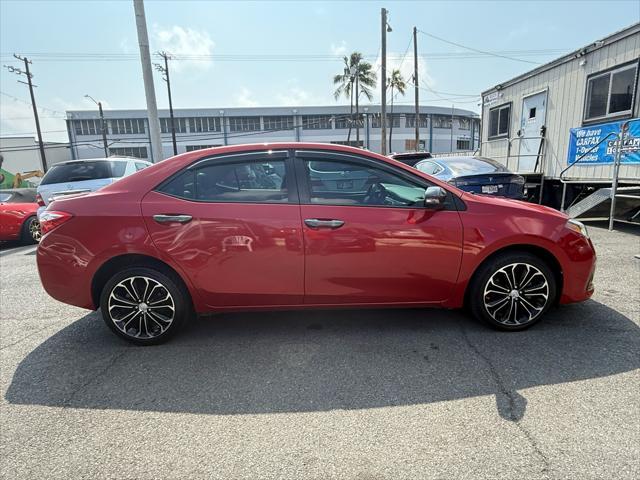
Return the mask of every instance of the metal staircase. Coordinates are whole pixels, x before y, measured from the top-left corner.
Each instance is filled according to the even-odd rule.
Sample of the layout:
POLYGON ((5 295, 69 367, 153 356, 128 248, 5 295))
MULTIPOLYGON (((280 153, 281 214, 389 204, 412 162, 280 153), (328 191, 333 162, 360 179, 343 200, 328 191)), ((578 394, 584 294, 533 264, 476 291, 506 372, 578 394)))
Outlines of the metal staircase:
MULTIPOLYGON (((561 171, 559 177, 563 186, 560 209, 572 218, 580 218, 584 220, 609 220, 609 230, 613 229, 614 221, 640 223, 640 185, 625 187, 618 187, 619 179, 619 170, 624 142, 628 129, 628 121, 621 125, 619 133, 610 133, 561 171), (613 178, 604 182, 611 183, 610 187, 599 188, 585 197, 578 196, 579 201, 575 202, 565 209, 567 185, 571 183, 576 183, 575 180, 568 179, 564 174, 611 137, 616 139, 616 152, 615 156, 613 178), (589 213, 588 217, 584 216, 589 213)), ((588 183, 603 183, 597 180, 588 183)))
MULTIPOLYGON (((612 187, 597 188, 597 190, 566 209, 565 212, 570 218, 578 218, 582 220, 605 220, 609 219, 611 207, 611 203, 612 187)), ((616 200, 614 215, 616 221, 640 223, 640 187, 619 187, 615 195, 616 200)))

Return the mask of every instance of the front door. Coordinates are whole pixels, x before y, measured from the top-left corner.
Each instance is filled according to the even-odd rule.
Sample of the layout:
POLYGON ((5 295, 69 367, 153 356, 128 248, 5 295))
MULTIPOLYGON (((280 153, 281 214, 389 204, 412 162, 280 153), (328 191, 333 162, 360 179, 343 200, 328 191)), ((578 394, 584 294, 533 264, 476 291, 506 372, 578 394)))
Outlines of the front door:
POLYGON ((142 209, 146 224, 156 247, 180 266, 196 287, 199 295, 211 308, 226 307, 297 305, 303 302, 304 263, 300 213, 294 182, 287 180, 288 159, 286 152, 263 152, 212 158, 191 166, 145 196, 142 203, 142 209))
POLYGON ((523 98, 520 131, 521 135, 519 151, 519 159, 517 171, 525 173, 535 171, 541 144, 541 128, 545 125, 546 117, 547 91, 545 91, 532 95, 523 98))
POLYGON ((462 226, 460 216, 453 206, 446 210, 434 211, 423 208, 423 203, 426 181, 364 157, 337 153, 306 151, 299 151, 296 160, 296 169, 300 190, 305 249, 305 303, 316 304, 439 303, 448 298, 457 279, 462 253, 462 226))

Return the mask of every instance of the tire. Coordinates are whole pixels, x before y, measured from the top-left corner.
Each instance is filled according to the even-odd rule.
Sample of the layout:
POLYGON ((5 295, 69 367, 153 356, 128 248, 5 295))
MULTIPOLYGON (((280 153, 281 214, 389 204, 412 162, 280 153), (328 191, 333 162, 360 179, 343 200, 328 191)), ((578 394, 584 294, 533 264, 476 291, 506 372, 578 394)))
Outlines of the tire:
POLYGON ((554 302, 556 297, 556 281, 552 271, 546 263, 538 257, 526 252, 508 252, 490 259, 480 266, 471 283, 468 299, 471 312, 477 318, 500 330, 507 331, 519 331, 530 327, 539 321, 554 302))
POLYGON ((39 243, 41 236, 40 230, 40 226, 36 216, 31 216, 24 222, 22 226, 21 235, 20 239, 22 243, 27 244, 34 244, 39 243))
POLYGON ((103 319, 107 326, 118 336, 137 345, 154 345, 164 343, 178 333, 192 315, 192 309, 189 294, 177 275, 147 267, 131 267, 117 273, 108 280, 101 292, 100 305, 103 319))

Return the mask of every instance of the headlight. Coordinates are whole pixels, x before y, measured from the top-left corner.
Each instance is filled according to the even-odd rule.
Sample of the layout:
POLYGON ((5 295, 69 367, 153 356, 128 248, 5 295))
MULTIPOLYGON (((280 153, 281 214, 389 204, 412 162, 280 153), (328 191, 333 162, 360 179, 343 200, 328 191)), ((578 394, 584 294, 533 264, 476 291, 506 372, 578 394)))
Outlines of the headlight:
POLYGON ((573 219, 569 219, 566 224, 566 227, 571 230, 582 235, 586 238, 589 238, 589 235, 586 226, 581 222, 573 219))

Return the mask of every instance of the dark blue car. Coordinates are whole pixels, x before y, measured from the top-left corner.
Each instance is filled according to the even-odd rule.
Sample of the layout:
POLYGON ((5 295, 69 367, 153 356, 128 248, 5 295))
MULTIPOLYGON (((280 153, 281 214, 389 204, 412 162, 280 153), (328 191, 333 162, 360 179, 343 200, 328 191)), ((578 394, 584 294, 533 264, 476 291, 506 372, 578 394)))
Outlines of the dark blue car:
POLYGON ((524 178, 511 172, 498 162, 489 158, 474 156, 459 157, 444 157, 424 159, 416 164, 415 168, 425 173, 432 175, 461 189, 472 193, 494 195, 517 199, 524 199, 526 195, 524 178))

